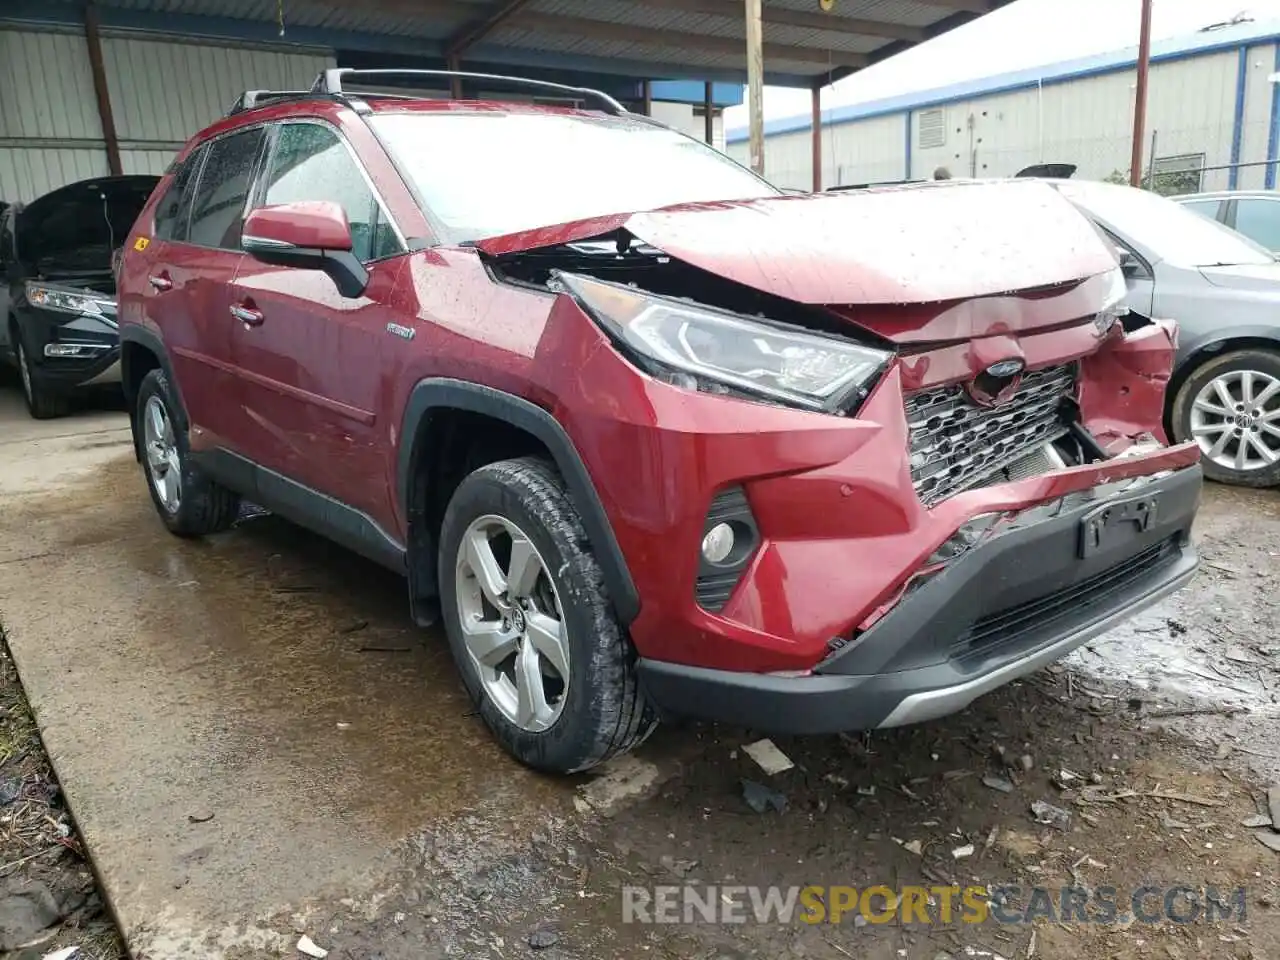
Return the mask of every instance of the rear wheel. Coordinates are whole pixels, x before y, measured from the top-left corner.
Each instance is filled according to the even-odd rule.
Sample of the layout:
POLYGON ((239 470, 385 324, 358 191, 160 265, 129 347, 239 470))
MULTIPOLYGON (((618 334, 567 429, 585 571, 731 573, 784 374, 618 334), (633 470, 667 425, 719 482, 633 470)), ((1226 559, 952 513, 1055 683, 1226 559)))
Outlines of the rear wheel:
POLYGON ((39 382, 35 375, 30 359, 16 329, 11 332, 16 346, 16 357, 25 401, 30 414, 34 419, 52 419, 64 415, 68 408, 67 398, 63 395, 53 392, 39 382))
POLYGON ((137 392, 136 428, 139 438, 143 465, 152 499, 162 520, 170 531, 180 536, 193 537, 215 533, 229 528, 238 515, 239 496, 205 476, 191 461, 186 432, 175 417, 176 405, 168 382, 162 370, 154 369, 144 377, 137 392))
POLYGON ((1280 355, 1268 350, 1243 350, 1222 355, 1199 366, 1180 388, 1175 400, 1172 420, 1178 440, 1193 440, 1200 446, 1204 471, 1210 478, 1231 484, 1258 487, 1280 484, 1280 355))
POLYGON ((583 770, 641 743, 657 722, 639 687, 630 640, 612 612, 600 571, 577 514, 554 467, 538 458, 521 458, 487 465, 468 475, 452 497, 441 528, 439 564, 442 610, 454 658, 477 710, 501 744, 516 758, 534 768, 561 773, 583 770))

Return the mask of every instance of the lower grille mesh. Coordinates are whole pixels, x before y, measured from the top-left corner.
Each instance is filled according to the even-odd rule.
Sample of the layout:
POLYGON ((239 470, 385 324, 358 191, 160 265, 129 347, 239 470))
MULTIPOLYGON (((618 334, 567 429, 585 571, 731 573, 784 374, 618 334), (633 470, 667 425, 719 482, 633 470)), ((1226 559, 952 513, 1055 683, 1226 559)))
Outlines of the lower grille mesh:
POLYGON ((989 656, 1010 645, 1015 645, 1063 616, 1075 615, 1125 589, 1174 558, 1178 552, 1176 539, 1170 539, 1149 547, 1144 551, 1110 568, 1055 592, 983 617, 977 621, 952 645, 952 655, 961 660, 973 656, 989 656))
POLYGON ((980 407, 970 400, 962 386, 956 385, 927 390, 907 396, 905 404, 909 429, 911 474, 916 493, 928 506, 977 483, 1036 449, 1068 432, 1058 413, 1062 403, 1075 389, 1075 366, 1068 364, 1027 373, 1011 398, 995 407, 980 407))

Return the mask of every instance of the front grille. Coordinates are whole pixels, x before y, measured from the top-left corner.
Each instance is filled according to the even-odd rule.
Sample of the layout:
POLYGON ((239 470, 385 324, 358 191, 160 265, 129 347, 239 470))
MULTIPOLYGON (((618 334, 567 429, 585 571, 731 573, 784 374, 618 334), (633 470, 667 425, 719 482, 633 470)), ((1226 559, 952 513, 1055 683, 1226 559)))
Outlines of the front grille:
POLYGON ((1176 535, 1101 572, 1054 592, 982 617, 952 644, 951 653, 954 658, 962 661, 968 658, 987 657, 1020 645, 1033 645, 1043 629, 1064 616, 1080 617, 1091 607, 1104 602, 1175 558, 1178 551, 1176 535))
POLYGON ((992 408, 977 406, 960 385, 929 389, 906 397, 905 406, 909 429, 911 474, 915 489, 922 502, 929 506, 1002 470, 1039 447, 1067 433, 1067 426, 1058 415, 1063 401, 1074 392, 1075 366, 1067 364, 1027 373, 1015 393, 1006 401, 992 408))

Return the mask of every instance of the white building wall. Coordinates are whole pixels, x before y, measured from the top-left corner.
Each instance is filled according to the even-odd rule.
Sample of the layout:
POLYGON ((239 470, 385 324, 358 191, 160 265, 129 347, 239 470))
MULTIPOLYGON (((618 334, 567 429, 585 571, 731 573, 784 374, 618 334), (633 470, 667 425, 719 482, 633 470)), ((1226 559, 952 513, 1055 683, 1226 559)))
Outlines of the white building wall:
MULTIPOLYGON (((824 185, 930 178, 938 167, 947 167, 954 177, 1007 177, 1038 161, 1077 163, 1079 178, 1100 179, 1127 175, 1130 160, 1136 71, 1128 70, 1087 77, 829 126, 822 131, 824 185), (921 135, 922 121, 936 120, 940 112, 942 142, 927 146, 921 135), (905 138, 910 123, 911 153, 908 171, 905 138)), ((1153 134, 1156 159, 1202 155, 1206 167, 1230 164, 1240 61, 1237 49, 1152 65, 1149 90, 1145 163, 1150 164, 1153 134)), ((1260 162, 1267 156, 1276 48, 1268 44, 1249 48, 1246 54, 1245 93, 1239 162, 1260 162)), ((766 137, 766 177, 780 186, 808 189, 812 184, 810 132, 806 129, 766 137)), ((1265 167, 1243 167, 1238 174, 1239 187, 1262 187, 1265 167)), ((1202 189, 1226 189, 1230 181, 1226 169, 1204 173, 1202 189)), ((745 140, 729 144, 729 154, 744 162, 748 151, 745 140)), ((930 125, 936 140, 939 127, 930 125)))
MULTIPOLYGON (((319 72, 335 64, 328 52, 241 47, 107 35, 102 38, 104 64, 124 173, 162 173, 176 151, 191 135, 221 116, 245 88, 308 89, 319 72)), ((73 31, 24 31, 0 29, 0 197, 3 201, 30 200, 63 184, 110 173, 84 35, 73 31)))
POLYGON ((58 33, 30 33, 0 29, 0 200, 29 200, 56 185, 106 173, 107 165, 90 68, 82 36, 58 33))
MULTIPOLYGON (((696 113, 693 105, 682 103, 655 101, 651 103, 651 117, 671 127, 699 140, 705 140, 705 128, 704 117, 700 112, 696 113)), ((725 135, 723 119, 723 111, 717 111, 713 119, 713 146, 723 151, 725 143, 725 135)))
POLYGON ((246 89, 309 89, 319 72, 336 65, 334 58, 326 52, 287 52, 254 47, 235 47, 120 37, 103 38, 103 58, 125 173, 161 173, 175 153, 190 136, 219 118, 246 89))

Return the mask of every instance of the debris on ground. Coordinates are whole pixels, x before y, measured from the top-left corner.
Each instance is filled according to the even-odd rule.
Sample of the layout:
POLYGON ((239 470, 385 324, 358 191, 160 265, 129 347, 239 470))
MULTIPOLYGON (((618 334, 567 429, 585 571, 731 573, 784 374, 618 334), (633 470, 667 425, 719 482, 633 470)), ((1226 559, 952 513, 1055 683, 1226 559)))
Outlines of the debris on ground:
POLYGON ((1273 827, 1280 831, 1280 786, 1271 786, 1267 792, 1267 806, 1273 827))
POLYGON ((1254 834, 1257 840, 1265 846, 1274 851, 1280 854, 1280 833, 1276 833, 1271 831, 1261 831, 1254 834))
POLYGON ((795 763, 770 740, 766 738, 744 746, 744 750, 751 759, 755 761, 767 775, 772 776, 793 768, 795 763))
POLYGON ((670 872, 676 876, 682 878, 686 877, 698 866, 698 861, 691 859, 678 859, 668 855, 663 855, 660 859, 660 864, 670 872))
POLYGON ((912 840, 903 845, 904 849, 919 856, 923 856, 923 846, 921 840, 912 840))
POLYGON ((1241 823, 1242 827, 1249 828, 1272 827, 1274 822, 1271 816, 1266 814, 1258 814, 1245 818, 1241 823))
POLYGON ((1043 801, 1036 801, 1031 804, 1031 811, 1037 822, 1043 824, 1048 825, 1064 832, 1070 829, 1071 816, 1070 812, 1061 808, 1043 801))
POLYGON ((1161 824, 1164 828, 1172 830, 1191 830, 1191 824, 1171 818, 1167 813, 1162 813, 1161 818, 1161 824))
POLYGON ((12 777, 8 777, 0 781, 0 806, 7 806, 18 800, 21 796, 23 788, 23 782, 20 778, 12 777))
POLYGON ((56 950, 43 956, 40 960, 71 960, 79 955, 80 949, 79 945, 73 945, 56 950))
POLYGON ((321 960, 328 956, 328 951, 320 947, 307 935, 303 934, 298 941, 296 947, 297 951, 316 960, 321 960))
POLYGON ((59 922, 63 918, 51 891, 42 883, 8 879, 0 889, 0 951, 15 950, 39 941, 40 935, 59 922))
POLYGON ((741 782, 744 800, 753 811, 762 814, 771 808, 782 814, 786 811, 788 802, 786 796, 754 781, 743 779, 741 782))
POLYGON ((199 810, 189 814, 187 818, 190 823, 195 824, 200 824, 208 822, 214 818, 214 812, 207 810, 199 810))
POLYGON ((955 848, 951 851, 952 857, 957 860, 967 858, 973 855, 976 847, 972 844, 968 844, 955 848))
POLYGON ((987 775, 982 778, 982 784, 987 787, 1003 793, 1012 793, 1014 787, 1012 783, 1006 779, 991 775, 987 775))
POLYGON ((535 929, 530 933, 527 941, 529 946, 534 950, 541 950, 555 946, 560 940, 560 934, 551 927, 540 927, 535 929))

